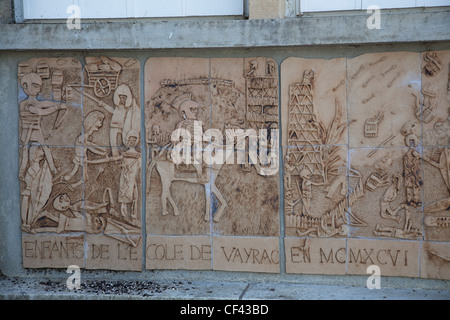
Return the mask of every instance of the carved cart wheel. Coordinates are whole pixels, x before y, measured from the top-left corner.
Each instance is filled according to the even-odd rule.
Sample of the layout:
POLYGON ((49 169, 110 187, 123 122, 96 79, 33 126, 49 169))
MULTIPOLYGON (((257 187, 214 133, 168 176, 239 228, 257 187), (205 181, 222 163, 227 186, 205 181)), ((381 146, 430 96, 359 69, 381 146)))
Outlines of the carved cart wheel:
POLYGON ((106 78, 100 78, 96 80, 94 86, 94 92, 97 97, 102 98, 108 96, 111 92, 112 90, 110 81, 106 78))

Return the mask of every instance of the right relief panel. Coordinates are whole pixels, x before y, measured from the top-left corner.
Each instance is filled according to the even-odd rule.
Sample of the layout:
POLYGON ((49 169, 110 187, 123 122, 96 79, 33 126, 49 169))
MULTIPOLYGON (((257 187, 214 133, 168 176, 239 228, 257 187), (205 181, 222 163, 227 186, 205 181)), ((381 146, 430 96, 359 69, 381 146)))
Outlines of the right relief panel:
POLYGON ((450 237, 450 146, 450 76, 449 72, 450 50, 421 53, 401 52, 365 54, 351 59, 325 60, 290 58, 282 63, 282 104, 284 167, 284 198, 286 265, 288 273, 365 274, 369 265, 380 265, 382 275, 450 279, 450 252, 448 244, 450 237))

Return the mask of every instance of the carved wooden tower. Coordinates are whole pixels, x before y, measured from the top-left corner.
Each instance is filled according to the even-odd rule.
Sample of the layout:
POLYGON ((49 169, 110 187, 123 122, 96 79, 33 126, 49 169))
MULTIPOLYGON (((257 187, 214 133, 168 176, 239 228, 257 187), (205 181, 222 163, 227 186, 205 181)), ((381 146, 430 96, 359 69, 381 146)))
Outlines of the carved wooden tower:
POLYGON ((289 90, 289 121, 288 146, 292 147, 291 152, 294 156, 297 163, 299 162, 298 171, 306 169, 310 172, 312 176, 320 176, 324 182, 325 176, 322 151, 322 143, 320 137, 319 126, 316 114, 314 112, 314 71, 307 69, 304 73, 303 81, 291 84, 289 90))
POLYGON ((257 74, 258 64, 256 60, 250 61, 250 69, 246 73, 246 120, 249 127, 256 130, 272 128, 273 125, 278 123, 278 81, 275 62, 271 60, 265 62, 265 74, 261 76, 257 74))

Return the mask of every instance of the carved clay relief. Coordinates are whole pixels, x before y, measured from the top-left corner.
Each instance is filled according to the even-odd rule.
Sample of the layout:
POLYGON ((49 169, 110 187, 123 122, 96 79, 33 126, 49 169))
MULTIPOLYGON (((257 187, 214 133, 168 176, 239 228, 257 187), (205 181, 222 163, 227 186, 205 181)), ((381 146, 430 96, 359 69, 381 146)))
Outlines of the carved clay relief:
POLYGON ((348 169, 347 154, 347 124, 345 88, 342 84, 345 78, 345 65, 342 59, 323 61, 291 58, 283 62, 284 88, 283 105, 283 127, 285 194, 284 204, 285 208, 286 232, 287 236, 336 237, 348 236, 351 225, 366 225, 363 221, 349 211, 348 200, 352 203, 364 195, 360 173, 352 168, 348 169), (329 105, 334 106, 334 112, 329 112, 329 105), (351 193, 349 184, 355 188, 351 193))
POLYGON ((24 268, 64 268, 73 263, 88 269, 141 270, 144 250, 147 269, 170 269, 279 272, 279 193, 283 190, 286 269, 288 273, 365 274, 368 265, 381 264, 385 275, 419 277, 448 279, 450 224, 449 146, 450 140, 450 50, 419 53, 400 52, 363 55, 352 59, 323 60, 290 58, 282 63, 281 92, 277 62, 267 58, 194 59, 190 58, 150 58, 145 69, 145 111, 140 106, 140 64, 135 58, 86 57, 84 70, 76 58, 37 58, 21 62, 18 67, 20 130, 20 149, 21 217, 23 260, 24 268), (148 234, 146 244, 142 240, 142 177, 147 179, 145 223, 148 234), (282 121, 282 152, 279 156, 279 109, 282 121), (145 146, 148 161, 143 171, 141 146, 145 146), (145 132, 141 131, 141 112, 145 112, 145 132), (279 171, 282 167, 284 178, 280 189, 279 171))
POLYGON ((382 54, 367 54, 348 60, 349 119, 355 123, 350 128, 350 163, 361 175, 363 182, 364 196, 357 202, 350 206, 353 213, 360 216, 368 225, 352 228, 351 236, 384 237, 402 239, 421 239, 423 235, 422 225, 423 181, 421 145, 422 145, 422 107, 418 105, 411 109, 411 103, 420 104, 421 92, 427 91, 420 88, 420 68, 417 64, 417 55, 412 53, 386 53, 382 54), (365 114, 375 114, 367 120, 365 114), (360 69, 356 77, 350 76, 360 69), (369 95, 374 97, 369 100, 365 99, 369 95), (367 84, 367 79, 372 79, 367 84))
MULTIPOLYGON (((20 88, 19 103, 21 122, 21 162, 19 176, 22 182, 22 201, 21 212, 23 232, 32 234, 41 233, 68 235, 74 234, 106 236, 132 247, 139 246, 141 232, 140 185, 140 169, 141 165, 140 144, 139 67, 139 63, 133 59, 103 57, 87 58, 83 83, 81 65, 78 60, 70 58, 50 59, 33 59, 20 63, 18 72, 20 88)), ((96 268, 115 269, 114 264, 108 259, 99 264, 94 264, 96 268)), ((85 238, 92 253, 96 245, 89 240, 96 237, 85 238)))
POLYGON ((367 54, 348 60, 348 87, 349 121, 354 122, 349 129, 349 141, 350 147, 381 147, 404 146, 403 138, 399 132, 404 124, 411 119, 420 121, 422 109, 418 106, 421 102, 423 90, 420 86, 420 67, 417 63, 417 54, 401 52, 399 53, 387 53, 367 54))
POLYGON ((450 228, 449 226, 450 216, 448 208, 450 203, 449 198, 450 187, 448 181, 449 153, 448 146, 450 142, 450 124, 449 120, 450 110, 450 96, 448 93, 448 80, 450 57, 450 51, 445 51, 427 52, 422 54, 424 69, 422 79, 423 87, 428 89, 429 94, 424 94, 423 97, 422 109, 425 111, 432 107, 433 115, 429 122, 424 123, 423 128, 423 134, 424 146, 423 155, 424 177, 424 213, 425 235, 426 240, 448 241, 450 238, 450 228))
POLYGON ((147 88, 146 93, 146 138, 149 160, 147 167, 147 204, 147 228, 149 234, 191 236, 216 234, 234 236, 270 236, 279 234, 278 209, 278 76, 277 65, 273 60, 264 58, 242 59, 216 59, 161 58, 148 60, 146 67, 147 88))
POLYGON ((419 239, 423 238, 422 223, 422 200, 423 186, 422 157, 416 148, 384 148, 378 151, 376 156, 369 157, 371 149, 353 149, 350 154, 352 166, 358 169, 365 181, 364 185, 365 193, 364 197, 352 205, 351 209, 354 214, 359 215, 367 222, 367 226, 362 228, 355 228, 350 235, 373 237, 385 237, 401 239, 419 239))

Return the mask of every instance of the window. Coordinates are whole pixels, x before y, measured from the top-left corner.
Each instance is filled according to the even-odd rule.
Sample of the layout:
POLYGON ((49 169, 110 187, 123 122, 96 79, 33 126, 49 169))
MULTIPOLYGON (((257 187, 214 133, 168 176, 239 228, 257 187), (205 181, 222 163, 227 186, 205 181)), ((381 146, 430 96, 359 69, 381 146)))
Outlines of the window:
POLYGON ((90 0, 21 0, 23 7, 23 17, 25 20, 40 19, 66 19, 71 15, 67 12, 67 8, 72 5, 77 5, 80 9, 81 19, 131 18, 173 17, 206 16, 242 16, 244 13, 244 0, 98 0, 94 1, 90 0))
POLYGON ((435 6, 450 6, 450 0, 342 0, 338 1, 330 0, 299 0, 301 4, 301 11, 304 12, 330 11, 349 10, 364 10, 372 5, 376 5, 383 9, 394 8, 428 7, 435 6))

